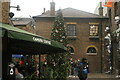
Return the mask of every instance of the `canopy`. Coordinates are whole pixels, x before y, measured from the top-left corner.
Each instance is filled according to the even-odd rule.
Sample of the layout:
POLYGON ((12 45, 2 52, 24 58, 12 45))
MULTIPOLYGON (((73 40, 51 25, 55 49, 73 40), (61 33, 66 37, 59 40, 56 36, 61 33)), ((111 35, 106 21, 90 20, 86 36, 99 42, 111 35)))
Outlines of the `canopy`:
POLYGON ((34 54, 45 53, 43 54, 50 53, 58 53, 65 52, 67 50, 65 46, 62 44, 58 42, 51 40, 45 38, 38 35, 34 34, 31 33, 20 29, 13 26, 1 23, 0 24, 0 33, 2 33, 2 35, 0 35, 0 37, 5 38, 3 37, 8 37, 10 46, 10 49, 13 53, 18 52, 27 53, 25 52, 29 53, 33 54, 34 52, 34 54))

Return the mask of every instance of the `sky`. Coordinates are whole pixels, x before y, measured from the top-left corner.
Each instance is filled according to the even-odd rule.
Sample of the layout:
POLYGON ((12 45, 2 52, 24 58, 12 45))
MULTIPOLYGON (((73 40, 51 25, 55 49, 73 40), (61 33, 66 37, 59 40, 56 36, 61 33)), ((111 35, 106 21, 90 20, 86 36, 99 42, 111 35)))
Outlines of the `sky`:
POLYGON ((67 8, 69 7, 80 10, 92 13, 94 13, 94 11, 100 1, 101 0, 11 0, 11 4, 9 5, 14 6, 15 6, 19 5, 21 10, 19 11, 18 11, 14 8, 10 8, 10 11, 14 13, 16 15, 13 17, 27 17, 41 15, 43 12, 43 8, 44 8, 47 10, 45 11, 50 10, 50 2, 54 1, 55 3, 55 10, 67 8))

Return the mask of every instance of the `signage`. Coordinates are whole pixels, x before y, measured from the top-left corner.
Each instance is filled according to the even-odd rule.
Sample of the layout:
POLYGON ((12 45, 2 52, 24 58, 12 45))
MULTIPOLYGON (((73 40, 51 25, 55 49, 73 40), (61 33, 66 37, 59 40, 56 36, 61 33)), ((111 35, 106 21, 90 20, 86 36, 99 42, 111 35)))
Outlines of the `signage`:
POLYGON ((9 66, 9 75, 12 76, 15 74, 14 67, 15 65, 12 63, 10 63, 9 66))
POLYGON ((10 75, 13 75, 14 73, 14 71, 12 67, 10 70, 10 75))
POLYGON ((51 45, 51 41, 40 38, 33 37, 33 40, 37 42, 39 42, 51 45))

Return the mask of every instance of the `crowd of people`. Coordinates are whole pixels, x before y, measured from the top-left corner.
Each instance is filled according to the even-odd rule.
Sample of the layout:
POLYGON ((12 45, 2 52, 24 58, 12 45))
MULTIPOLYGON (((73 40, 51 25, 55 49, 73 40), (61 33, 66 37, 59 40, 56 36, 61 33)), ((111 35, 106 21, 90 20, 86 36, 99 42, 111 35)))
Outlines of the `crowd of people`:
MULTIPOLYGON (((89 72, 88 60, 85 58, 80 59, 82 60, 75 60, 74 63, 71 59, 71 67, 69 73, 69 75, 71 75, 75 77, 79 77, 79 80, 86 80, 87 78, 87 76, 89 72)), ((22 73, 21 75, 20 65, 16 65, 15 68, 15 70, 16 80, 23 80, 24 77, 22 73)))
POLYGON ((73 62, 72 60, 71 63, 70 75, 74 75, 72 76, 77 77, 78 76, 80 80, 86 80, 87 78, 87 76, 89 72, 88 62, 86 58, 83 58, 79 61, 80 60, 76 61, 73 62))

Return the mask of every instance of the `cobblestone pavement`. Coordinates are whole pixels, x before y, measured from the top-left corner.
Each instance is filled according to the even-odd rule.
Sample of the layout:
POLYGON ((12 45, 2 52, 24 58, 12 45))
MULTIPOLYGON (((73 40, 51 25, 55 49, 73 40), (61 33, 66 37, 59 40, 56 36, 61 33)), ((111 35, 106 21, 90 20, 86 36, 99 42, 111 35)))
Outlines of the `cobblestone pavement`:
MULTIPOLYGON (((89 73, 88 75, 88 79, 86 80, 120 80, 120 79, 115 78, 115 75, 110 74, 98 73, 89 73)), ((76 76, 77 77, 73 76, 69 76, 68 79, 69 80, 78 80, 80 79, 76 76)))

